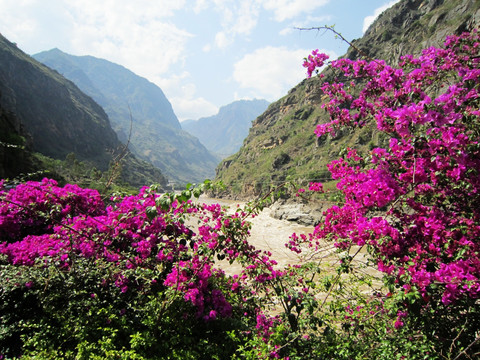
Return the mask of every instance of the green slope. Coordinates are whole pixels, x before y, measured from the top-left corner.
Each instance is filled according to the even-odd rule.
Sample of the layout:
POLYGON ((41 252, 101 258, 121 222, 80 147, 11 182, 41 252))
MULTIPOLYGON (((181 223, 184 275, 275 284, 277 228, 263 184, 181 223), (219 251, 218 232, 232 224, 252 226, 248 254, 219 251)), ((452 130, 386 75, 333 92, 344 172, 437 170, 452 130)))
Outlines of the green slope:
MULTIPOLYGON (((356 132, 345 132, 333 138, 327 137, 317 139, 313 132, 316 125, 327 121, 327 115, 321 108, 323 97, 320 87, 324 81, 334 81, 334 74, 327 68, 323 81, 317 77, 305 80, 292 89, 286 96, 271 104, 267 110, 255 120, 241 149, 235 154, 223 161, 217 169, 217 180, 222 180, 228 188, 223 195, 239 198, 253 198, 269 190, 274 185, 291 180, 300 183, 311 181, 328 181, 329 175, 325 165, 335 158, 347 147, 354 147, 362 151, 368 151, 371 147, 383 144, 385 139, 379 138, 377 133, 371 128, 363 128, 356 132)), ((417 52, 424 47, 442 44, 447 34, 460 33, 480 26, 480 0, 443 1, 439 0, 402 0, 383 13, 371 26, 362 38, 353 41, 355 48, 350 48, 345 56, 352 59, 360 57, 355 47, 373 58, 384 59, 392 63, 396 62, 400 55, 417 52)), ((319 47, 313 43, 312 48, 319 47)))

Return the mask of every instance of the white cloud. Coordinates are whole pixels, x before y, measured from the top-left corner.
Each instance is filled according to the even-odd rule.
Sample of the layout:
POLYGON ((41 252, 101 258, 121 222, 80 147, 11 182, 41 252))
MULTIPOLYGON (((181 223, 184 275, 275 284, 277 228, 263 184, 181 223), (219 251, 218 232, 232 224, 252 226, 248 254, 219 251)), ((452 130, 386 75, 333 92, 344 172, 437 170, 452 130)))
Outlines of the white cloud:
POLYGON ((312 11, 319 7, 326 5, 330 0, 267 0, 263 1, 263 5, 266 10, 270 10, 274 12, 275 20, 281 22, 290 19, 294 18, 302 14, 311 12, 312 11))
POLYGON ((224 32, 218 32, 215 37, 215 44, 218 48, 222 49, 225 48, 233 42, 233 41, 232 37, 228 37, 228 35, 224 32))
POLYGON ((249 36, 258 24, 260 13, 262 8, 268 11, 273 11, 275 20, 280 22, 288 19, 292 19, 300 15, 304 16, 313 10, 328 3, 331 0, 244 0, 240 1, 228 0, 213 0, 215 10, 220 14, 221 20, 222 30, 216 34, 215 43, 217 47, 224 48, 234 43, 236 36, 249 36))
MULTIPOLYGON (((305 23, 305 18, 310 19, 325 19, 325 17, 312 18, 309 13, 317 8, 326 4, 331 0, 244 0, 240 1, 236 0, 211 0, 211 4, 220 17, 221 31, 217 32, 214 43, 219 48, 225 48, 234 43, 237 36, 249 37, 257 26, 262 8, 268 11, 273 12, 275 20, 280 22, 288 19, 292 19, 301 15, 302 17, 302 23, 305 23)), ((207 10, 206 0, 202 0, 200 10, 207 10)), ((286 29, 282 34, 289 33, 286 29)), ((296 27, 301 24, 295 24, 296 27)))
MULTIPOLYGON (((214 44, 220 48, 224 48, 234 43, 235 39, 238 35, 249 36, 257 25, 260 11, 260 0, 244 0, 240 1, 234 0, 211 0, 211 4, 216 12, 220 17, 221 30, 216 33, 214 44)), ((202 5, 201 10, 206 10, 208 7, 205 1, 201 1, 202 5)))
POLYGON ((183 72, 177 75, 173 75, 167 78, 158 79, 156 83, 160 86, 171 103, 175 113, 179 120, 181 121, 189 119, 197 119, 215 114, 218 112, 218 107, 207 100, 203 97, 198 95, 195 84, 190 82, 190 74, 187 72, 183 72))
POLYGON ((250 34, 252 30, 256 27, 258 21, 260 9, 258 4, 254 1, 240 1, 241 5, 237 12, 237 16, 235 24, 235 28, 234 31, 239 34, 250 34))
POLYGON ((141 0, 120 2, 113 0, 81 0, 71 1, 51 0, 48 7, 41 1, 16 1, 0 0, 2 11, 0 18, 0 29, 9 29, 5 34, 8 38, 19 43, 19 47, 32 54, 55 47, 75 55, 91 55, 119 63, 140 75, 151 79, 166 73, 185 59, 186 42, 192 35, 171 23, 170 18, 185 6, 185 0, 172 1, 168 0, 141 0))
POLYGON ((185 84, 188 82, 191 75, 188 71, 184 71, 182 72, 173 74, 167 77, 160 77, 156 79, 155 83, 161 87, 164 92, 169 92, 173 96, 180 96, 184 93, 180 91, 184 83, 185 84))
POLYGON ((197 0, 194 8, 194 12, 197 14, 204 10, 208 7, 207 1, 205 0, 197 0))
POLYGON ((199 97, 190 99, 186 99, 182 97, 183 98, 174 98, 170 99, 171 102, 179 121, 182 121, 190 119, 197 120, 203 117, 207 117, 218 113, 219 108, 208 101, 202 97, 199 97))
POLYGON ((247 96, 245 95, 241 95, 237 92, 234 92, 234 99, 235 101, 244 100, 252 100, 252 97, 247 96))
MULTIPOLYGON (((260 98, 265 98, 270 101, 276 100, 283 96, 294 86, 306 77, 306 70, 302 67, 303 59, 312 51, 304 49, 291 50, 284 47, 268 47, 258 49, 252 53, 246 55, 234 65, 233 79, 243 88, 251 90, 253 96, 260 98)), ((334 53, 330 52, 331 59, 337 57, 334 53)))
POLYGON ((400 1, 401 0, 394 0, 387 3, 376 9, 375 9, 373 14, 364 18, 363 24, 363 28, 362 30, 364 34, 368 28, 382 12, 389 8, 400 1))
POLYGON ((31 54, 32 53, 58 46, 58 40, 68 42, 71 32, 71 14, 65 7, 62 1, 54 0, 49 3, 48 10, 43 2, 35 1, 20 1, 0 0, 0 27, 2 34, 12 41, 17 42, 21 49, 31 54))
POLYGON ((140 75, 151 78, 165 73, 175 64, 184 60, 186 42, 192 35, 171 23, 169 19, 176 10, 180 10, 185 3, 181 1, 158 1, 138 0, 134 3, 128 2, 85 0, 78 0, 71 6, 76 15, 74 30, 71 41, 76 51, 104 58, 123 65, 140 75))

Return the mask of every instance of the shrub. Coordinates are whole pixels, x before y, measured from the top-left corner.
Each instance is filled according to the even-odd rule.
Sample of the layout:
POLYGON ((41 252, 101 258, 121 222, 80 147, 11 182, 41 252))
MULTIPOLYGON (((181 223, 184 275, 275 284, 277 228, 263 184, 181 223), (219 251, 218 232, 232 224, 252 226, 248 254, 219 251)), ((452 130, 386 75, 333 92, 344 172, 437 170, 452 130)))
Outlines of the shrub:
MULTIPOLYGON (((299 263, 280 268, 268 252, 258 251, 248 243, 250 224, 247 219, 262 209, 263 202, 249 204, 231 214, 217 204, 203 204, 196 199, 210 183, 175 194, 159 194, 154 186, 144 188, 135 196, 114 196, 106 207, 96 192, 71 185, 60 187, 51 180, 23 184, 9 190, 0 188, 0 356, 45 359, 61 358, 90 359, 275 359, 472 359, 480 354, 480 241, 480 168, 479 93, 480 65, 478 32, 448 37, 444 49, 428 48, 420 57, 404 56, 397 69, 380 60, 338 60, 331 63, 349 82, 347 87, 342 82, 324 83, 322 89, 332 100, 324 105, 332 120, 315 128, 316 135, 334 134, 344 127, 359 128, 374 122, 384 138, 390 138, 386 147, 375 147, 365 156, 350 148, 327 166, 337 187, 338 204, 330 208, 310 235, 292 234, 286 246, 299 255, 299 263), (228 276, 220 269, 220 262, 241 264, 241 273, 228 276)), ((316 50, 304 61, 310 75, 328 58, 316 50)), ((323 193, 323 184, 309 183, 309 188, 297 191, 302 197, 309 192, 323 193)))

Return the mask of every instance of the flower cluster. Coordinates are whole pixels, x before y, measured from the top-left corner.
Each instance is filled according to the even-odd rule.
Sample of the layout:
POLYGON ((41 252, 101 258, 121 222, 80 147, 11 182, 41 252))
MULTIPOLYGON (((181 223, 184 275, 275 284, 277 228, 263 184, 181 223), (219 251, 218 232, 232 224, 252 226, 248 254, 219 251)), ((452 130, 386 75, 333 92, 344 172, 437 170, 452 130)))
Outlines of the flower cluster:
MULTIPOLYGON (((182 297, 195 308, 196 317, 211 320, 232 315, 232 308, 218 284, 226 275, 215 267, 215 258, 226 258, 232 262, 240 256, 259 268, 269 261, 266 255, 262 255, 246 241, 250 224, 244 221, 245 213, 226 214, 218 204, 212 205, 181 201, 173 195, 161 195, 146 186, 137 195, 111 199, 113 204, 105 208, 97 192, 72 185, 60 187, 52 180, 45 179, 40 183, 30 182, 2 192, 0 200, 0 230, 4 242, 0 244, 0 253, 7 257, 9 264, 17 266, 33 266, 52 263, 57 264, 64 272, 74 268, 76 258, 90 259, 94 263, 108 263, 114 266, 109 279, 102 279, 104 284, 109 281, 123 293, 130 291, 141 291, 147 293, 156 287, 151 284, 163 285, 182 297), (185 216, 196 218, 199 224, 195 231, 185 225, 185 216), (154 275, 143 279, 134 276, 139 269, 153 271, 154 275)), ((243 280, 236 282, 236 289, 242 286, 243 280)))
POLYGON ((322 67, 325 63, 325 61, 330 57, 324 53, 320 53, 318 49, 316 49, 306 58, 304 60, 303 67, 307 68, 307 76, 310 78, 315 70, 322 67))
MULTIPOLYGON (((349 83, 324 83, 322 91, 332 99, 323 106, 330 113, 331 121, 317 126, 315 131, 318 136, 334 133, 343 126, 360 127, 375 123, 378 130, 390 136, 389 147, 372 149, 369 162, 350 152, 345 158, 331 162, 328 167, 345 199, 344 205, 331 207, 325 214, 324 220, 308 239, 312 246, 325 239, 333 240, 339 248, 347 248, 353 244, 369 246, 381 270, 394 277, 397 284, 404 285, 405 292, 418 292, 426 303, 437 296, 445 306, 465 298, 478 299, 480 295, 480 177, 480 134, 479 130, 480 84, 479 33, 475 32, 448 37, 443 49, 427 48, 418 58, 408 55, 403 57, 397 69, 379 60, 370 61, 342 59, 331 62, 331 66, 339 70, 349 83), (384 217, 371 215, 384 212, 384 217), (361 90, 352 91, 361 84, 361 90)), ((306 237, 293 236, 288 247, 297 250, 307 241, 306 237)), ((315 61, 310 60, 309 75, 315 68, 315 61)), ((403 312, 397 323, 401 326, 403 312)))
POLYGON ((0 186, 0 239, 18 240, 29 234, 40 234, 52 232, 54 225, 65 218, 77 216, 81 214, 95 216, 104 213, 104 205, 98 191, 89 189, 83 189, 76 185, 68 184, 63 187, 58 186, 56 181, 49 179, 44 179, 40 182, 27 182, 19 185, 9 191, 3 190, 0 186))

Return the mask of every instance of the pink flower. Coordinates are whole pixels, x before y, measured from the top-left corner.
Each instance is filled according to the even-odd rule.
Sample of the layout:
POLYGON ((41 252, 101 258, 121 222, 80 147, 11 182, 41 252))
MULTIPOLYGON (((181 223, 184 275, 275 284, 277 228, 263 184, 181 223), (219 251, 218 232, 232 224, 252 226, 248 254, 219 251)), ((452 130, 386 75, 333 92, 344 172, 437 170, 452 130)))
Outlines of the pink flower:
POLYGON ((303 67, 307 68, 307 76, 310 78, 315 70, 323 66, 325 61, 329 58, 329 56, 323 53, 319 53, 319 49, 312 51, 312 54, 308 55, 308 57, 304 59, 303 67))

